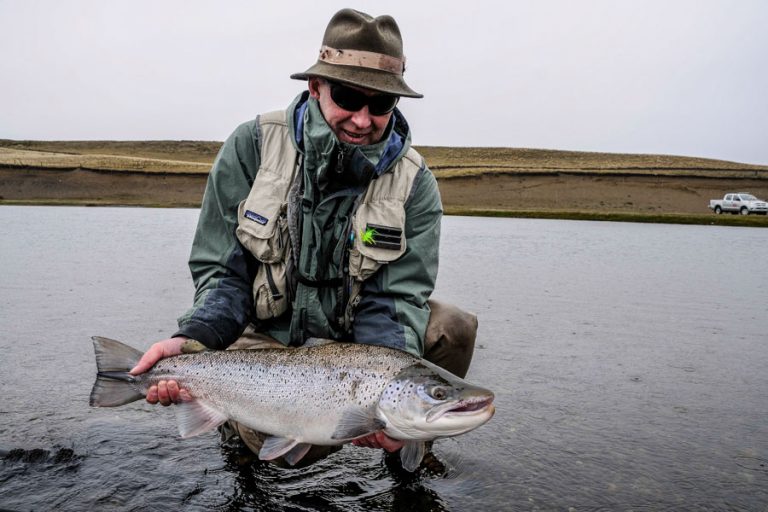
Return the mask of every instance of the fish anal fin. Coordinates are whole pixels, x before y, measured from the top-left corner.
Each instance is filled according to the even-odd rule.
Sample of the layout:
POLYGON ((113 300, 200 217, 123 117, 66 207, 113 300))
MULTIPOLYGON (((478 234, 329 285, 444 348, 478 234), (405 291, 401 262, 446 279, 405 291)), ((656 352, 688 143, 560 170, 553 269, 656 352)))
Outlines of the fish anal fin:
POLYGON ((386 426, 385 422, 375 417, 371 413, 360 407, 352 407, 345 411, 331 438, 335 440, 349 440, 361 437, 384 429, 386 426))
POLYGON ((426 443, 422 441, 407 441, 400 451, 401 461, 402 467, 409 472, 414 472, 419 466, 426 452, 426 443))
POLYGON ((228 417, 220 411, 204 401, 193 399, 180 402, 177 407, 177 420, 181 437, 186 438, 195 436, 214 429, 226 421, 228 417))
MULTIPOLYGON (((259 453, 259 460, 273 460, 287 454, 296 447, 304 444, 294 439, 283 437, 273 436, 269 436, 265 438, 259 453)), ((307 453, 305 452, 295 460, 297 461, 307 453)))

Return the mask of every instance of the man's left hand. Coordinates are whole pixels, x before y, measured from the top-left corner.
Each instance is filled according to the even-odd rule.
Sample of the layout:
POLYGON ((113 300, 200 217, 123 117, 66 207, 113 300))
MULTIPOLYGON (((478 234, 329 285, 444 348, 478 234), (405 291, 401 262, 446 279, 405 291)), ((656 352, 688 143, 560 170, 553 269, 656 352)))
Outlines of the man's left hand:
POLYGON ((352 444, 356 446, 383 449, 391 453, 397 451, 403 447, 405 443, 404 441, 391 438, 382 432, 376 432, 367 436, 353 440, 352 444))

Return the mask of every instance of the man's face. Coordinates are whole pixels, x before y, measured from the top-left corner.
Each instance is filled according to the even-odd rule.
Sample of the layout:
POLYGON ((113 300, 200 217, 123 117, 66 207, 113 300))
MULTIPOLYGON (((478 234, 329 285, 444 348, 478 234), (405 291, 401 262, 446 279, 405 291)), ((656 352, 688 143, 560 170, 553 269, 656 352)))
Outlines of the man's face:
MULTIPOLYGON (((372 115, 369 110, 369 106, 365 105, 357 111, 349 111, 342 108, 332 99, 329 81, 314 77, 309 79, 309 89, 310 95, 318 100, 321 111, 327 123, 340 141, 356 145, 370 145, 380 141, 392 115, 391 111, 381 115, 372 115)), ((379 95, 380 93, 353 86, 345 86, 363 93, 369 97, 379 95)))

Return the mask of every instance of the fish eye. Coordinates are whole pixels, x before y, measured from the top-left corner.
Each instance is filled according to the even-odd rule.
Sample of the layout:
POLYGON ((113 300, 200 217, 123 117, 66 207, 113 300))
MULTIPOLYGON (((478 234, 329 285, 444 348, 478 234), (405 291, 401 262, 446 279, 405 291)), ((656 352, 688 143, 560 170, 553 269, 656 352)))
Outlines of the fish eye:
POLYGON ((427 391, 429 395, 436 400, 445 400, 448 395, 447 391, 444 387, 438 386, 434 386, 427 391))

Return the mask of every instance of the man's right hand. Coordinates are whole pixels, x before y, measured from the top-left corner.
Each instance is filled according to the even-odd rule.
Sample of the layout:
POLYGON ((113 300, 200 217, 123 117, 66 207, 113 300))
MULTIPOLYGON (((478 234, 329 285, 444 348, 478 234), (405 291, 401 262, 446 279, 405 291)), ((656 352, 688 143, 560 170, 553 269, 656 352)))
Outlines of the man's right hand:
MULTIPOLYGON (((182 354, 181 348, 187 337, 176 337, 157 342, 147 350, 137 364, 130 372, 131 375, 137 375, 146 372, 160 360, 164 358, 182 354)), ((149 388, 146 397, 147 402, 154 404, 159 403, 165 406, 185 400, 189 400, 191 398, 186 390, 179 388, 178 383, 174 380, 161 381, 149 388)))

